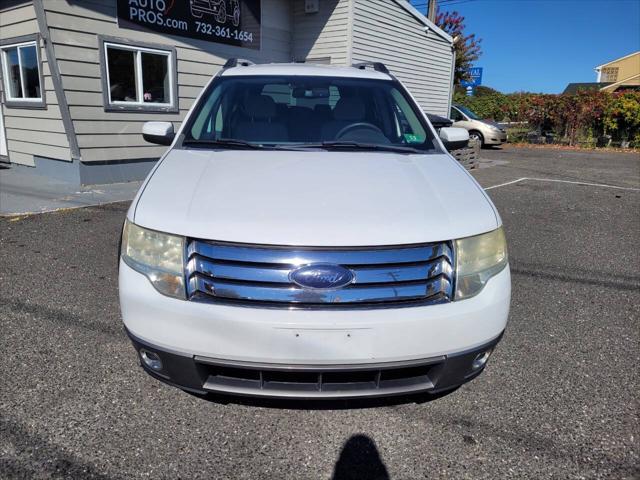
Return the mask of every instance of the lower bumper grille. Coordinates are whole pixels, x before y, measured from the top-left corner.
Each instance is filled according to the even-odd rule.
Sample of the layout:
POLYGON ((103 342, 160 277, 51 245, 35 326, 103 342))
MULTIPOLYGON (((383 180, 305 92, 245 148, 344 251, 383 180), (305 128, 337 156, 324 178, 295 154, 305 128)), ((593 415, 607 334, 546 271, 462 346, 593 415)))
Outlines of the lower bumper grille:
POLYGON ((345 248, 314 248, 242 245, 198 240, 190 240, 187 249, 188 296, 190 300, 223 303, 258 305, 274 307, 339 308, 396 306, 449 302, 452 298, 454 278, 452 249, 449 242, 395 247, 345 248), (290 278, 298 268, 320 266, 328 265, 348 270, 353 279, 349 284, 340 288, 319 289, 302 287, 290 278))
POLYGON ((475 368, 474 364, 479 356, 493 349, 501 338, 501 334, 488 342, 472 349, 446 355, 404 361, 343 365, 327 364, 323 365, 264 363, 229 360, 167 351, 134 336, 127 330, 137 352, 143 349, 158 356, 162 363, 162 371, 153 370, 141 362, 146 371, 156 378, 188 391, 200 394, 215 393, 260 397, 282 398, 319 399, 378 397, 409 394, 427 391, 438 392, 452 389, 476 377, 485 367, 475 368))
POLYGON ((241 395, 262 396, 324 398, 338 397, 381 396, 397 393, 407 393, 433 389, 445 358, 431 359, 430 363, 405 366, 378 368, 373 367, 333 370, 329 367, 312 369, 292 369, 272 370, 256 368, 240 368, 200 363, 196 356, 198 367, 207 376, 203 388, 209 391, 241 395))

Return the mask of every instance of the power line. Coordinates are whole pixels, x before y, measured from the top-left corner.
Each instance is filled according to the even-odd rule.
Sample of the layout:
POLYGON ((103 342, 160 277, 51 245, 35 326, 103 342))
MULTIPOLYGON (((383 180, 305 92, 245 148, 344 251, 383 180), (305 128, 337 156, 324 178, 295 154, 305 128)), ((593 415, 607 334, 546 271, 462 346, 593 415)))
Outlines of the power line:
MULTIPOLYGON (((461 4, 474 2, 479 0, 438 0, 438 6, 445 6, 461 4)), ((415 8, 424 8, 428 7, 429 3, 428 1, 423 1, 419 2, 413 2, 412 5, 415 8)))
POLYGON ((445 6, 454 5, 468 3, 476 1, 479 1, 477 0, 451 0, 447 1, 443 0, 438 4, 441 5, 445 6))

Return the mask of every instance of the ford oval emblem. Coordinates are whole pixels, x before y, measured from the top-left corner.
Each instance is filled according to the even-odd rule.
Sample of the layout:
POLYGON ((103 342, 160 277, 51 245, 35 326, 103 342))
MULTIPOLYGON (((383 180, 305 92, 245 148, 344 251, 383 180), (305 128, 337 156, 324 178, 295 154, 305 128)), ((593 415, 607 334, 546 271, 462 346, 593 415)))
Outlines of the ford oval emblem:
POLYGON ((291 281, 301 287, 311 289, 336 289, 344 287, 350 284, 354 279, 354 275, 352 271, 339 265, 331 264, 313 264, 298 268, 292 271, 289 276, 291 281))

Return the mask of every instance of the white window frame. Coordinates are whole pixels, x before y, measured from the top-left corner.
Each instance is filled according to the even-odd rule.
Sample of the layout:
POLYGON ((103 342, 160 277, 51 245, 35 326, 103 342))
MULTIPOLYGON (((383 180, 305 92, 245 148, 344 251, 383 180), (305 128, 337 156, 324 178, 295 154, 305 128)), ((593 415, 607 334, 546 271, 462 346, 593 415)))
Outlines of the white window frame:
POLYGON ((39 41, 37 38, 33 40, 4 44, 0 45, 0 52, 2 67, 2 74, 4 81, 3 87, 7 106, 35 106, 39 107, 44 106, 45 98, 44 86, 39 46, 39 41), (36 52, 36 59, 38 71, 38 77, 40 93, 40 97, 13 97, 11 94, 9 69, 8 66, 8 55, 7 50, 17 47, 18 53, 18 59, 20 82, 23 95, 26 93, 26 87, 22 69, 22 61, 20 53, 20 49, 26 47, 34 47, 36 52))
POLYGON ((135 110, 178 111, 176 90, 177 84, 175 50, 148 47, 131 44, 124 44, 104 39, 102 47, 104 81, 103 90, 104 88, 105 109, 114 110, 135 110), (109 48, 134 52, 134 71, 136 91, 136 101, 113 101, 111 97, 109 64, 108 60, 109 48), (169 97, 172 101, 161 103, 144 101, 144 93, 142 73, 142 53, 149 53, 159 55, 166 57, 169 79, 169 97))

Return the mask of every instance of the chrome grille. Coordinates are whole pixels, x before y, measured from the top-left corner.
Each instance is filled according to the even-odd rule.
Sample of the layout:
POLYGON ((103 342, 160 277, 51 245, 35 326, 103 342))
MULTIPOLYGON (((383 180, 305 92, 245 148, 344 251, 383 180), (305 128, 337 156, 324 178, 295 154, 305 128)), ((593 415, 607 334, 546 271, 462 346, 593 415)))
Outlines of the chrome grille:
POLYGON ((330 308, 378 307, 449 302, 452 298, 454 275, 452 250, 448 242, 422 245, 395 247, 348 248, 256 246, 197 240, 189 240, 187 247, 186 273, 189 300, 250 305, 260 304, 273 307, 330 308), (351 285, 337 289, 323 290, 300 287, 290 280, 290 273, 301 266, 315 264, 334 264, 347 268, 355 275, 351 285))

